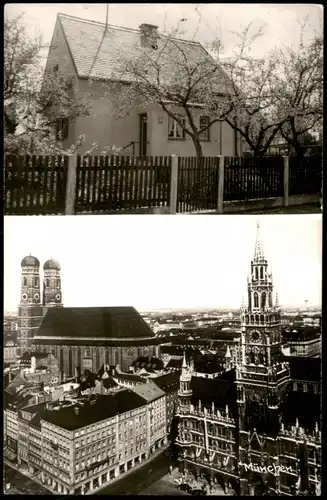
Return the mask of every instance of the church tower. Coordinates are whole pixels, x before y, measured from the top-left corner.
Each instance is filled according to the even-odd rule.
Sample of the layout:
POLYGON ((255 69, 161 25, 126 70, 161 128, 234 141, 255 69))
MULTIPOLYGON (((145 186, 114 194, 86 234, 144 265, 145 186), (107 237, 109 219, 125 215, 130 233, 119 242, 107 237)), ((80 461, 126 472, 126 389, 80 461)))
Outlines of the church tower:
POLYGON ((18 349, 18 354, 21 355, 26 351, 33 351, 32 344, 33 339, 42 319, 43 315, 40 290, 40 276, 39 272, 40 264, 39 260, 33 256, 29 255, 22 260, 21 265, 21 288, 20 303, 18 309, 18 335, 17 339, 18 349))
POLYGON ((265 257, 260 237, 259 223, 257 223, 257 231, 255 245, 254 257, 251 263, 251 271, 248 281, 248 307, 243 303, 241 309, 241 362, 236 371, 236 376, 240 421, 240 428, 246 430, 256 429, 268 433, 269 422, 273 425, 278 425, 278 410, 289 381, 289 368, 288 363, 283 362, 281 346, 281 322, 280 309, 277 296, 274 303, 273 298, 273 285, 272 274, 268 270, 268 263, 265 257))
POLYGON ((180 379, 180 388, 178 392, 179 403, 180 407, 185 408, 190 408, 191 402, 192 390, 191 388, 192 370, 191 366, 186 363, 186 358, 184 353, 182 368, 180 379))
POLYGON ((48 308, 53 307, 63 307, 62 301, 61 282, 61 278, 60 274, 61 270, 60 264, 56 261, 51 259, 46 261, 43 267, 44 272, 43 287, 43 296, 44 316, 46 313, 48 308))

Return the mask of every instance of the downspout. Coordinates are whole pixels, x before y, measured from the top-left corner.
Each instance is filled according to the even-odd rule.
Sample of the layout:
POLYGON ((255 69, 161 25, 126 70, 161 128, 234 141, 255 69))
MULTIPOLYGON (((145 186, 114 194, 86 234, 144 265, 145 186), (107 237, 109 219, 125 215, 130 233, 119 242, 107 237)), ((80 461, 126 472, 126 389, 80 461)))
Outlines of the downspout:
POLYGON ((222 128, 222 121, 220 121, 220 141, 219 139, 220 145, 220 153, 218 154, 222 155, 222 141, 223 137, 222 128))

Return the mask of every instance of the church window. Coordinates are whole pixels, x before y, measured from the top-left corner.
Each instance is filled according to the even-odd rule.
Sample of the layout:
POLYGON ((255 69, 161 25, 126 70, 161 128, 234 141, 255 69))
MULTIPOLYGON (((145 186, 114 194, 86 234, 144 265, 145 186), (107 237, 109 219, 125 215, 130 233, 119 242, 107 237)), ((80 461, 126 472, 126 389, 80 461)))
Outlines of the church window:
POLYGON ((57 279, 56 283, 57 289, 60 289, 60 279, 57 279))
POLYGON ((254 353, 252 352, 250 352, 249 359, 250 359, 250 363, 254 364, 255 358, 254 353))
POLYGON ((266 304, 266 294, 264 291, 261 295, 261 308, 265 308, 266 304))
POLYGON ((255 320, 256 324, 259 324, 260 323, 260 319, 259 315, 256 315, 255 320))
POLYGON ((260 267, 260 279, 263 279, 264 278, 263 273, 263 267, 260 267))
POLYGON ((254 306, 255 308, 259 307, 258 293, 256 291, 254 294, 254 306))
POLYGON ((272 307, 272 294, 273 293, 269 292, 269 307, 272 307))
POLYGON ((265 323, 265 317, 266 316, 262 315, 260 317, 260 323, 263 324, 265 323))
POLYGON ((25 276, 23 279, 23 286, 27 286, 27 279, 25 276))
POLYGON ((258 269, 259 268, 255 267, 255 280, 258 280, 258 269))
POLYGON ((36 276, 34 282, 35 280, 35 287, 38 287, 39 285, 39 278, 37 277, 36 276))
POLYGON ((45 282, 46 287, 49 287, 50 285, 50 280, 48 279, 46 279, 45 282))

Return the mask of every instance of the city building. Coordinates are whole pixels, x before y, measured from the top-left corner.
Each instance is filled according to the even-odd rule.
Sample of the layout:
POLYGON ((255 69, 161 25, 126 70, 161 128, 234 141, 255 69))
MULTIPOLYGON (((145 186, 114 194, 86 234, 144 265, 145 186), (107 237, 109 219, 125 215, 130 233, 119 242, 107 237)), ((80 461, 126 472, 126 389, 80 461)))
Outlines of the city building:
POLYGON ((123 389, 109 395, 95 395, 33 405, 19 409, 16 417, 18 464, 20 468, 27 469, 55 493, 64 494, 83 494, 92 492, 146 460, 154 452, 167 444, 165 413, 165 394, 156 386, 146 384, 148 388, 141 391, 143 395, 131 390, 123 389))
POLYGON ((3 353, 4 351, 4 363, 13 363, 17 362, 18 357, 17 350, 17 343, 16 343, 12 340, 4 340, 3 353))
POLYGON ((172 422, 175 415, 177 404, 179 384, 180 372, 176 372, 172 372, 158 376, 152 379, 155 384, 163 391, 166 393, 166 417, 167 433, 169 437, 172 429, 172 422))
POLYGON ((292 329, 292 328, 283 331, 283 339, 284 343, 282 347, 284 355, 291 356, 320 357, 321 357, 322 348, 321 339, 321 326, 306 326, 302 325, 292 329))
POLYGON ((61 279, 60 278, 60 264, 52 259, 44 263, 44 274, 43 291, 41 296, 40 271, 40 261, 35 257, 28 255, 21 262, 21 288, 20 303, 18 309, 18 320, 17 335, 18 355, 22 355, 25 351, 29 351, 33 349, 33 339, 43 318, 49 307, 62 307, 61 279))
POLYGON ((87 307, 73 308, 69 307, 57 308, 49 308, 34 338, 33 344, 38 352, 45 352, 52 353, 59 361, 60 368, 66 376, 74 376, 76 368, 82 373, 86 370, 96 372, 104 365, 118 365, 122 371, 128 371, 134 360, 141 356, 159 356, 160 348, 158 340, 155 335, 136 310, 131 307, 87 307))
MULTIPOLYGON (((108 146, 123 148, 125 155, 155 156, 177 154, 184 156, 194 156, 195 152, 193 144, 189 137, 184 133, 179 124, 158 106, 150 105, 139 106, 120 119, 115 118, 115 106, 124 100, 119 83, 124 79, 131 79, 134 75, 120 75, 118 68, 126 56, 140 55, 139 48, 147 50, 149 58, 158 56, 168 42, 166 37, 158 33, 158 27, 143 23, 138 30, 103 24, 58 13, 45 70, 51 72, 55 71, 69 82, 70 87, 81 97, 92 92, 91 109, 88 116, 77 117, 71 124, 66 119, 58 121, 58 129, 61 133, 64 146, 69 146, 75 142, 81 134, 86 134, 86 141, 83 148, 86 152, 96 140, 101 149, 108 146)), ((241 154, 243 143, 240 134, 236 132, 225 122, 218 122, 213 124, 208 132, 203 135, 202 147, 204 156, 213 156, 219 154, 231 156, 241 154)), ((206 50, 198 42, 175 39, 171 45, 171 49, 174 53, 171 58, 171 62, 178 60, 184 50, 194 62, 203 62, 204 58, 212 61, 206 50)), ((197 124, 206 123, 209 117, 204 114, 200 103, 194 103, 192 110, 193 118, 197 124)), ((223 76, 221 72, 217 84, 221 87, 223 76)), ((169 76, 169 72, 161 77, 169 76)))
POLYGON ((134 387, 133 391, 141 397, 147 402, 147 430, 148 446, 151 453, 154 453, 162 444, 167 442, 166 419, 166 393, 156 385, 153 380, 147 380, 147 382, 141 385, 134 387))
POLYGON ((240 362, 235 364, 232 357, 226 364, 226 371, 214 380, 194 377, 192 364, 184 360, 180 379, 179 402, 177 413, 179 428, 176 444, 179 448, 182 469, 197 478, 201 475, 207 482, 208 488, 214 490, 216 482, 226 491, 231 489, 238 495, 261 495, 265 494, 282 495, 320 494, 321 476, 321 402, 320 398, 321 360, 317 358, 300 358, 286 362, 282 352, 282 332, 278 299, 274 304, 272 275, 268 270, 268 263, 264 256, 258 228, 254 257, 251 263, 251 271, 248 281, 248 307, 243 302, 241 310, 240 362))

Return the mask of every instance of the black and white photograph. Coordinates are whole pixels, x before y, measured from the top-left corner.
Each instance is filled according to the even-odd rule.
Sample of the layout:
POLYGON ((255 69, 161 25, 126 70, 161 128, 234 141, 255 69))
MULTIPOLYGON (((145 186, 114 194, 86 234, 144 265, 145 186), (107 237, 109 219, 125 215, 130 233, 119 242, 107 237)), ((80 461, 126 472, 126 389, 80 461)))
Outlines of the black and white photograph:
POLYGON ((321 213, 322 180, 323 40, 323 6, 315 4, 11 4, 5 6, 4 96, 5 124, 5 215, 139 214, 254 213, 321 213))
POLYGON ((4 331, 5 473, 8 494, 21 494, 186 495, 320 495, 321 475, 321 223, 321 215, 297 215, 190 217, 172 216, 135 216, 96 217, 5 217, 4 331))
POLYGON ((323 496, 322 375, 323 343, 322 328, 323 4, 218 3, 7 3, 4 7, 4 31, 3 306, 3 491, 4 495, 107 496, 323 496))

